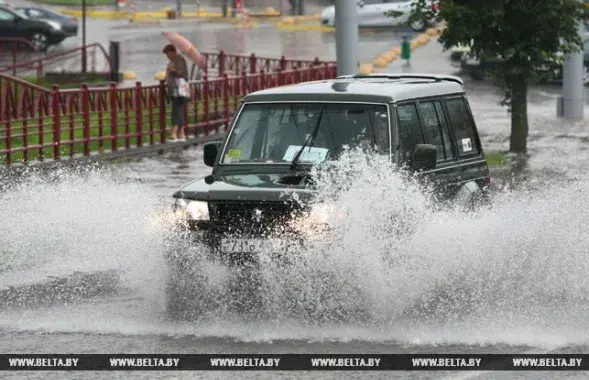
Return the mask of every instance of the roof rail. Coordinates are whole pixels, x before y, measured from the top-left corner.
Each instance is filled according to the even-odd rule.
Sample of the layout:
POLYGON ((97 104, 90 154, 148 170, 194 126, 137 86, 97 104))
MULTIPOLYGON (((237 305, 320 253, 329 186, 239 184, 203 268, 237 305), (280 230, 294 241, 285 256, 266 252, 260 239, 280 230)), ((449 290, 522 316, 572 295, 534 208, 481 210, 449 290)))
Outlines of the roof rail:
POLYGON ((456 76, 449 75, 429 74, 422 74, 414 73, 406 74, 400 73, 402 74, 363 74, 345 75, 337 77, 337 79, 364 79, 368 78, 373 79, 427 79, 437 81, 448 81, 455 82, 461 85, 465 84, 462 79, 456 76))

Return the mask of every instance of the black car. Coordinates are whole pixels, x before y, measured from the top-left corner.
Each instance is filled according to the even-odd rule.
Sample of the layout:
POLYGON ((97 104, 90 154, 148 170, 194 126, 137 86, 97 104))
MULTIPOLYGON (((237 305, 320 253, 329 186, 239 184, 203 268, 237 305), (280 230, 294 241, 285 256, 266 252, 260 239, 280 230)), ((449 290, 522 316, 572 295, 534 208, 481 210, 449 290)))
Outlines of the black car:
MULTIPOLYGON (((499 57, 477 59, 468 53, 464 53, 460 58, 460 66, 463 73, 467 74, 474 80, 483 80, 488 77, 490 73, 493 69, 498 67, 503 63, 503 59, 499 57)), ((541 81, 552 81, 561 82, 563 78, 563 67, 561 63, 548 60, 541 66, 537 67, 537 71, 541 76, 541 81)), ((582 34, 583 40, 583 84, 589 87, 589 34, 582 34)))
POLYGON ((4 7, 0 7, 0 44, 3 38, 7 38, 12 39, 16 38, 28 40, 37 49, 41 51, 46 51, 49 46, 60 43, 68 36, 59 23, 51 20, 37 20, 31 19, 24 14, 11 8, 4 7))
MULTIPOLYGON (((435 187, 435 200, 468 209, 487 200, 490 175, 473 116, 460 78, 452 76, 407 74, 347 76, 334 79, 273 88, 252 93, 243 98, 242 103, 223 142, 211 142, 204 145, 204 163, 212 168, 212 174, 187 184, 176 192, 174 209, 180 219, 182 231, 188 234, 193 244, 205 247, 206 255, 224 265, 255 267, 259 252, 269 244, 303 243, 308 230, 298 228, 309 220, 316 220, 317 204, 313 204, 316 193, 309 169, 316 164, 337 161, 345 147, 367 147, 402 167, 411 176, 416 173, 435 187)), ((166 255, 172 272, 168 284, 168 311, 171 316, 183 315, 183 311, 196 296, 192 290, 200 260, 187 248, 173 248, 166 255)))
POLYGON ((49 9, 40 7, 15 7, 11 8, 25 15, 30 19, 37 20, 49 20, 54 21, 60 24, 64 32, 68 37, 75 36, 78 34, 78 22, 77 18, 70 16, 65 15, 49 9))

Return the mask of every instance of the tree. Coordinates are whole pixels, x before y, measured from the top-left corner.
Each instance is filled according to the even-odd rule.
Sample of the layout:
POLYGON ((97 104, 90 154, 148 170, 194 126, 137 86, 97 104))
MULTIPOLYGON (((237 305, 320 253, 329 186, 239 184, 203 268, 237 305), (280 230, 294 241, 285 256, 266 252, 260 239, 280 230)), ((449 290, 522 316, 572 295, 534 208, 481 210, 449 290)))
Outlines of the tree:
POLYGON ((525 153, 527 149, 528 121, 527 112, 527 101, 528 85, 538 80, 538 71, 534 69, 550 61, 562 61, 562 56, 582 50, 582 41, 578 33, 578 24, 586 19, 589 14, 587 7, 578 0, 439 0, 439 12, 433 12, 431 4, 428 0, 416 0, 410 20, 417 18, 434 20, 438 22, 444 21, 446 25, 439 39, 446 50, 457 45, 467 45, 471 47, 471 52, 476 58, 497 57, 502 58, 502 64, 491 72, 494 82, 505 92, 501 104, 508 106, 511 118, 510 152, 525 153))

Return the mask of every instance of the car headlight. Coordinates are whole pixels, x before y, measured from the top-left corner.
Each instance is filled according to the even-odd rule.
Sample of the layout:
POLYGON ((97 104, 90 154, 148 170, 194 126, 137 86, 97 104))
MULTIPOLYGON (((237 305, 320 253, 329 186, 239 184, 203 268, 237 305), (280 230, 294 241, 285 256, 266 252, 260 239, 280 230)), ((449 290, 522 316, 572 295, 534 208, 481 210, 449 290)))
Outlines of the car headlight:
POLYGON ((333 208, 326 204, 317 204, 312 206, 310 211, 308 215, 308 222, 315 224, 328 224, 333 214, 333 208))
POLYGON ((204 221, 209 220, 209 214, 208 203, 204 201, 198 201, 181 199, 177 199, 174 206, 174 211, 177 216, 184 218, 188 220, 199 221, 204 221))

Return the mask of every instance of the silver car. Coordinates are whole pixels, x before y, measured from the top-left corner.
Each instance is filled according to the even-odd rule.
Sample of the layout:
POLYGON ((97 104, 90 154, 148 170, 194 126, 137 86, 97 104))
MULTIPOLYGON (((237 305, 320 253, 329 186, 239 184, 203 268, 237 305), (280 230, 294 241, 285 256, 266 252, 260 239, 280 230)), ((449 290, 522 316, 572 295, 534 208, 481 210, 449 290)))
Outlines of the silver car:
MULTIPOLYGON (((359 27, 391 27, 406 24, 412 12, 414 0, 357 0, 358 20, 359 27), (398 16, 394 17, 386 16, 389 12, 393 12, 398 16)), ((322 25, 335 26, 335 6, 329 6, 322 11, 321 18, 322 25)), ((423 20, 416 20, 409 25, 412 30, 419 32, 425 29, 427 23, 423 20)))

